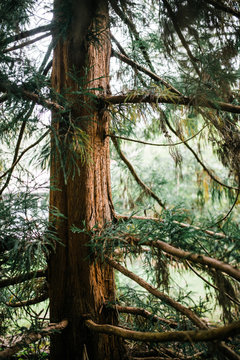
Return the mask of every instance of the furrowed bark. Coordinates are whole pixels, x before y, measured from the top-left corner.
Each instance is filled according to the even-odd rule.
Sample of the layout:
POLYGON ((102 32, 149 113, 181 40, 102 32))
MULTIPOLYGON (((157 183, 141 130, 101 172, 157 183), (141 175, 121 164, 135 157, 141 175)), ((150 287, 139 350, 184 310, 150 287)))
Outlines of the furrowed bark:
MULTIPOLYGON (((97 107, 96 97, 100 92, 107 95, 109 87, 109 66, 111 50, 109 39, 107 0, 96 1, 86 0, 82 1, 72 0, 69 5, 68 11, 75 12, 64 38, 60 38, 54 51, 52 78, 52 84, 56 92, 63 94, 68 101, 71 112, 69 118, 62 120, 58 114, 53 114, 52 125, 56 134, 52 138, 51 178, 53 187, 50 193, 50 208, 57 208, 64 217, 51 216, 51 220, 55 225, 56 231, 61 243, 56 243, 56 248, 49 260, 49 281, 50 317, 52 322, 57 322, 64 318, 68 318, 69 326, 59 335, 51 336, 50 359, 55 360, 63 359, 68 360, 82 359, 99 360, 122 359, 122 346, 118 338, 99 334, 94 336, 87 331, 84 321, 84 314, 91 314, 95 322, 117 324, 117 315, 116 310, 103 308, 105 303, 114 301, 115 296, 114 273, 110 266, 90 257, 88 246, 89 238, 87 234, 72 231, 73 225, 81 229, 92 229, 95 225, 99 228, 113 219, 113 212, 110 186, 109 149, 109 140, 105 136, 109 127, 109 116, 105 109, 97 107), (93 29, 94 24, 101 28, 98 42, 90 41, 89 36, 93 29), (85 159, 81 150, 81 138, 78 133, 83 134, 87 140, 84 150, 85 159), (73 150, 75 154, 75 164, 71 163, 73 150)), ((55 15, 60 24, 64 17, 64 13, 61 14, 61 6, 66 4, 61 0, 55 0, 55 15)))

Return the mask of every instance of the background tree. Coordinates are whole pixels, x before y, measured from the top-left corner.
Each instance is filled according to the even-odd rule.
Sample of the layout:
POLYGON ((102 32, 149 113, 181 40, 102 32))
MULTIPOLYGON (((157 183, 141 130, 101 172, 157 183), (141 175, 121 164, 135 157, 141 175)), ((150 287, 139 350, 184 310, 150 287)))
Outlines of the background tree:
MULTIPOLYGON (((0 357, 11 357, 29 344, 51 334, 50 359, 79 359, 168 358, 216 358, 239 359, 239 272, 238 214, 232 215, 239 198, 239 112, 238 53, 240 8, 236 1, 119 1, 74 1, 57 0, 53 2, 23 1, 19 3, 8 1, 0 5, 1 20, 1 90, 2 118, 1 126, 2 150, 10 149, 12 157, 2 155, 1 196, 1 285, 2 334, 19 330, 23 337, 19 340, 5 337, 0 357), (159 147, 168 147, 175 162, 179 183, 184 162, 178 146, 184 146, 193 155, 197 178, 198 196, 189 201, 191 190, 189 179, 194 181, 188 170, 187 186, 178 185, 179 199, 187 204, 179 206, 173 181, 165 182, 162 164, 149 166, 140 176, 121 148, 123 141, 136 144, 125 148, 136 151, 137 143, 159 147), (215 298, 222 307, 222 323, 215 329, 203 316, 209 310, 208 301, 192 302, 190 292, 183 293, 180 287, 172 288, 171 271, 177 267, 179 273, 188 268, 216 291, 215 298), (221 177, 203 161, 206 146, 211 145, 216 156, 223 164, 221 177), (121 175, 113 178, 115 195, 123 200, 113 205, 110 182, 109 138, 113 145, 114 171, 121 175), (145 291, 125 286, 115 291, 114 269, 141 286, 145 291), (50 210, 48 214, 45 178, 36 178, 36 167, 46 168, 50 163, 50 210), (210 211, 220 199, 227 208, 230 199, 230 208, 223 214, 206 216, 203 206, 209 196, 210 211), (34 30, 28 24, 45 5, 44 14, 53 13, 53 21, 40 23, 34 30), (52 36, 41 61, 27 50, 36 49, 33 44, 52 36), (145 270, 144 279, 129 270, 129 258, 145 270), (48 306, 44 311, 33 306, 49 298, 50 326, 44 326, 48 316, 48 306), (16 321, 21 313, 31 322, 30 334, 16 321), (111 73, 109 67, 111 54, 113 58, 111 73), (26 154, 30 154, 29 167, 26 162, 26 154), (113 77, 111 94, 109 81, 113 77), (126 177, 126 168, 132 176, 126 177), (53 114, 50 122, 49 109, 53 114)), ((43 357, 36 346, 35 353, 43 357)), ((164 172, 171 171, 168 163, 164 172)))

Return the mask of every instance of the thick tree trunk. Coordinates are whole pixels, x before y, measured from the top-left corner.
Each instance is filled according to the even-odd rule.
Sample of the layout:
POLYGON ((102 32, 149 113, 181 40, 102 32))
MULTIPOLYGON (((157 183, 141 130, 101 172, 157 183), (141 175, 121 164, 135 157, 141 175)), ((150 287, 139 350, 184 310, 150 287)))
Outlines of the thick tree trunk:
POLYGON ((109 66, 111 50, 108 33, 108 12, 106 0, 97 1, 89 0, 70 0, 66 9, 65 0, 55 0, 55 19, 60 27, 64 22, 64 17, 71 16, 67 32, 58 40, 54 53, 52 80, 52 85, 56 92, 63 95, 71 104, 71 112, 61 120, 58 114, 53 114, 53 126, 55 133, 52 139, 51 177, 52 187, 50 194, 50 209, 57 209, 65 217, 51 216, 55 223, 58 237, 62 244, 57 243, 55 252, 49 258, 49 282, 50 312, 51 322, 58 322, 66 318, 69 322, 69 326, 61 333, 51 337, 51 360, 63 359, 68 360, 86 359, 93 360, 122 359, 121 352, 122 348, 118 339, 112 336, 90 334, 84 324, 84 315, 88 315, 98 323, 105 323, 116 324, 117 320, 116 314, 110 310, 106 310, 104 304, 108 301, 113 301, 115 292, 113 270, 108 266, 89 256, 89 237, 83 233, 74 233, 70 230, 73 225, 81 228, 85 227, 89 229, 96 225, 100 227, 112 220, 113 210, 111 198, 109 164, 109 142, 105 135, 108 131, 109 121, 109 116, 104 110, 97 107, 93 97, 86 92, 97 95, 100 93, 107 94, 109 87, 109 66), (85 149, 89 153, 87 158, 83 155, 81 141, 83 131, 87 138, 85 149), (93 38, 97 31, 97 38, 93 38), (89 88, 96 89, 89 92, 89 88))

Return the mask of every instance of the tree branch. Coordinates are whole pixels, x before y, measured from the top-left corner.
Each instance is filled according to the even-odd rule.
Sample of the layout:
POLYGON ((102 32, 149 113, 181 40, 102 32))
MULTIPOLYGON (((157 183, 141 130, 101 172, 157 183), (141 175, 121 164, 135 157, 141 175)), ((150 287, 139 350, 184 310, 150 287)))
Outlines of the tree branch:
POLYGON ((10 95, 12 94, 19 98, 25 99, 27 100, 31 100, 35 103, 39 105, 41 105, 50 110, 54 110, 58 112, 64 112, 65 108, 57 103, 50 100, 46 99, 42 96, 31 92, 24 89, 23 87, 17 86, 9 81, 7 82, 2 81, 0 84, 0 92, 2 92, 6 93, 10 95))
MULTIPOLYGON (((199 157, 195 151, 191 148, 189 144, 185 143, 187 142, 185 140, 184 144, 192 153, 197 161, 202 167, 213 181, 214 181, 220 185, 227 188, 231 190, 235 190, 239 191, 239 188, 231 186, 228 185, 219 180, 207 167, 199 157)), ((167 117, 163 112, 165 120, 169 128, 179 139, 183 141, 183 139, 171 125, 167 118, 167 117)), ((236 200, 238 197, 237 195, 236 200)))
POLYGON ((167 253, 179 258, 183 259, 188 260, 194 263, 209 266, 217 270, 219 270, 227 274, 236 280, 240 282, 240 270, 228 264, 213 258, 200 254, 195 254, 175 247, 164 242, 160 240, 154 241, 145 241, 135 238, 131 234, 131 239, 137 243, 144 245, 156 247, 162 250, 167 253))
POLYGON ((175 328, 179 325, 177 323, 172 320, 165 319, 158 316, 150 312, 143 308, 138 308, 134 307, 126 306, 115 305, 114 308, 120 313, 125 313, 129 314, 138 315, 148 319, 152 321, 153 322, 161 322, 166 324, 173 328, 175 328))
MULTIPOLYGON (((192 228, 196 230, 201 231, 211 236, 222 238, 227 238, 227 236, 225 234, 221 233, 217 233, 213 231, 204 229, 201 229, 200 227, 192 225, 185 223, 179 222, 175 220, 173 220, 173 222, 181 227, 186 228, 192 228)), ((122 215, 118 214, 115 216, 119 219, 128 220, 132 218, 134 219, 143 220, 158 221, 163 222, 165 221, 160 218, 154 217, 149 217, 133 215, 132 216, 126 215, 122 215)))
POLYGON ((220 1, 210 0, 204 0, 205 2, 210 4, 214 6, 214 7, 223 11, 231 14, 236 17, 240 19, 240 12, 224 4, 220 1))
POLYGON ((167 0, 163 0, 163 2, 166 7, 170 18, 172 22, 176 32, 182 44, 185 49, 192 64, 198 76, 201 77, 201 71, 200 73, 197 63, 196 65, 197 60, 193 55, 189 47, 187 42, 184 37, 182 32, 178 24, 177 20, 173 11, 170 5, 167 0))
POLYGON ((7 53, 24 47, 34 43, 45 38, 52 35, 50 34, 52 33, 48 33, 43 35, 42 35, 33 39, 22 43, 23 44, 16 45, 12 47, 8 48, 3 51, 3 53, 7 53))
POLYGON ((214 329, 204 330, 175 331, 159 333, 151 332, 145 332, 135 331, 123 329, 117 326, 109 325, 108 324, 100 325, 95 323, 91 320, 85 320, 86 326, 91 330, 95 332, 108 334, 121 337, 125 339, 148 342, 168 342, 172 341, 189 342, 197 342, 221 340, 240 334, 240 321, 234 322, 226 326, 219 327, 214 329))
POLYGON ((112 49, 112 55, 119 59, 120 60, 128 64, 134 69, 136 69, 144 73, 150 77, 150 78, 159 83, 160 83, 170 90, 174 93, 181 96, 182 95, 179 91, 166 81, 157 75, 153 72, 147 69, 135 62, 125 55, 117 52, 112 49))
POLYGON ((35 298, 27 300, 25 300, 13 303, 9 302, 4 304, 10 307, 16 308, 17 307, 21 307, 33 305, 37 304, 48 299, 49 297, 48 293, 46 291, 46 293, 39 295, 41 296, 36 296, 35 298))
POLYGON ((135 139, 133 139, 121 136, 118 136, 114 134, 109 134, 105 135, 108 136, 112 138, 120 139, 128 141, 142 144, 146 145, 162 147, 175 146, 186 143, 187 142, 194 138, 202 132, 207 126, 206 124, 202 129, 200 129, 197 133, 185 140, 179 141, 181 142, 173 143, 162 144, 160 143, 155 143, 147 142, 135 139))
POLYGON ((27 274, 18 275, 18 276, 12 278, 4 279, 0 280, 0 288, 3 288, 12 285, 18 284, 23 282, 29 280, 36 278, 46 277, 47 273, 47 271, 46 269, 42 269, 44 270, 33 271, 27 274))
POLYGON ((41 26, 31 30, 25 31, 22 32, 13 36, 11 36, 7 38, 3 41, 5 45, 6 44, 10 44, 9 43, 24 39, 25 38, 36 35, 37 34, 43 32, 51 31, 53 29, 54 25, 53 24, 49 24, 47 25, 41 26))
POLYGON ((123 274, 137 283, 144 288, 150 293, 160 299, 191 320, 193 324, 200 328, 201 329, 206 329, 207 325, 191 310, 185 307, 181 304, 177 302, 162 292, 161 292, 149 284, 144 280, 124 267, 120 264, 106 256, 105 257, 105 261, 111 266, 122 273, 123 274))
MULTIPOLYGON (((186 260, 186 263, 191 270, 201 279, 207 284, 211 287, 220 292, 221 291, 223 291, 218 288, 218 287, 211 283, 200 274, 199 273, 199 272, 194 269, 189 262, 189 261, 186 260)), ((224 292, 224 295, 227 297, 233 302, 238 305, 240 305, 240 302, 235 299, 228 294, 229 293, 224 292)))
POLYGON ((206 99, 199 99, 201 98, 194 99, 189 97, 183 96, 161 96, 156 94, 152 94, 148 92, 141 94, 134 94, 130 92, 122 95, 101 96, 100 99, 108 104, 116 105, 117 104, 125 104, 150 103, 148 104, 155 103, 172 104, 177 106, 181 105, 188 106, 197 106, 209 108, 219 110, 225 111, 227 112, 240 114, 240 106, 218 101, 213 102, 213 101, 206 99))
POLYGON ((67 324, 68 326, 68 320, 64 320, 59 323, 55 324, 49 324, 49 326, 44 328, 40 329, 38 333, 33 332, 26 335, 19 341, 17 342, 13 345, 6 349, 2 351, 0 351, 0 359, 5 359, 12 356, 27 346, 37 341, 46 336, 48 336, 53 333, 57 331, 61 331, 66 328, 67 324))
POLYGON ((143 183, 141 179, 139 178, 130 162, 127 159, 121 150, 117 141, 115 138, 111 138, 112 141, 115 147, 117 152, 128 168, 134 178, 138 184, 143 190, 146 194, 150 196, 157 201, 160 206, 164 208, 165 208, 165 206, 163 202, 161 200, 147 185, 143 183))
MULTIPOLYGON (((30 145, 22 151, 18 158, 13 162, 11 168, 10 168, 6 171, 0 176, 0 180, 4 177, 10 172, 11 175, 13 170, 17 164, 21 159, 25 153, 38 144, 50 133, 50 130, 47 130, 37 141, 30 145)), ((0 191, 0 196, 5 188, 5 184, 4 186, 0 191)))
POLYGON ((142 53, 145 60, 152 72, 154 72, 154 68, 152 64, 148 54, 146 48, 143 43, 138 32, 134 23, 127 17, 126 13, 121 10, 117 4, 117 1, 115 0, 110 0, 111 5, 116 13, 121 19, 128 27, 129 29, 133 34, 137 42, 138 41, 139 43, 139 47, 142 53))

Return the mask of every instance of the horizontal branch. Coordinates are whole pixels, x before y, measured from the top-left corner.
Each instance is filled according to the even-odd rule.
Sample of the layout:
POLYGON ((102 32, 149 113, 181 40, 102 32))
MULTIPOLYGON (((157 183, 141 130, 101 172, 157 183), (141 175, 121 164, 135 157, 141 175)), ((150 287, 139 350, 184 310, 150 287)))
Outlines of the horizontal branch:
POLYGON ((24 42, 18 45, 13 46, 4 50, 3 53, 7 53, 24 47, 32 44, 47 37, 51 35, 50 31, 49 33, 44 34, 31 40, 24 42))
POLYGON ((240 270, 228 264, 213 258, 199 254, 195 254, 188 251, 185 251, 168 244, 160 240, 154 241, 142 241, 138 240, 138 242, 142 245, 154 246, 170 254, 179 258, 188 260, 194 263, 208 266, 217 270, 219 270, 227 274, 238 281, 240 281, 240 270))
POLYGON ((196 133, 190 137, 185 140, 175 143, 153 143, 131 138, 120 136, 113 134, 107 134, 108 137, 113 138, 120 139, 128 141, 142 144, 152 146, 163 147, 167 147, 176 146, 181 144, 185 144, 187 142, 191 140, 201 133, 207 126, 208 125, 205 125, 196 133))
POLYGON ((150 312, 143 308, 139 308, 127 306, 122 306, 116 305, 114 308, 120 313, 125 313, 134 315, 138 315, 148 319, 152 321, 153 322, 161 322, 166 324, 173 328, 175 328, 179 325, 177 323, 172 320, 162 318, 150 312))
MULTIPOLYGON (((227 237, 228 236, 223 233, 217 232, 219 233, 210 230, 202 229, 200 227, 192 225, 185 223, 179 222, 175 220, 173 220, 173 222, 181 227, 186 228, 191 228, 196 230, 201 231, 207 234, 208 235, 215 237, 224 238, 222 239, 227 238, 227 237)), ((164 222, 164 220, 160 218, 154 217, 149 217, 133 215, 134 216, 116 214, 118 215, 115 216, 119 219, 128 220, 130 219, 145 220, 155 221, 164 222)))
POLYGON ((7 305, 7 306, 15 308, 20 307, 28 306, 37 304, 48 299, 49 296, 47 292, 39 296, 34 297, 36 298, 20 301, 14 303, 10 302, 4 304, 7 305))
POLYGON ((121 327, 106 324, 100 325, 95 323, 91 320, 85 320, 86 326, 91 330, 98 333, 103 333, 111 335, 118 336, 125 339, 137 341, 152 342, 170 342, 174 341, 187 342, 202 342, 218 340, 222 340, 240 334, 240 321, 234 322, 228 325, 212 329, 204 330, 175 331, 165 332, 161 333, 149 332, 145 332, 135 331, 119 328, 121 327))
POLYGON ((46 277, 47 272, 46 269, 42 269, 44 270, 33 271, 29 273, 16 276, 12 278, 9 278, 0 280, 0 288, 6 287, 12 285, 18 284, 28 280, 34 279, 35 278, 46 277))
POLYGON ((41 26, 30 30, 24 31, 18 34, 11 36, 4 40, 4 44, 8 44, 12 42, 18 41, 28 37, 33 36, 39 33, 43 32, 47 32, 52 30, 53 28, 53 24, 49 24, 47 25, 41 26))
POLYGON ((15 95, 15 96, 26 100, 30 100, 37 104, 41 105, 50 110, 54 110, 58 112, 62 112, 67 110, 62 106, 57 103, 50 100, 46 99, 42 96, 36 94, 32 92, 25 90, 25 89, 10 82, 3 82, 3 80, 0 84, 0 92, 2 92, 15 95))
POLYGON ((213 102, 213 101, 205 99, 198 99, 200 98, 193 99, 189 97, 183 96, 161 96, 156 94, 152 94, 148 92, 144 94, 134 94, 130 92, 129 93, 118 95, 102 96, 101 99, 107 103, 115 105, 120 104, 155 103, 172 104, 176 105, 195 106, 199 106, 213 109, 220 110, 233 113, 240 113, 240 106, 218 101, 213 102))
POLYGON ((68 324, 68 320, 64 320, 56 324, 49 324, 49 326, 44 328, 40 329, 38 333, 33 332, 22 337, 22 339, 17 342, 13 345, 0 352, 0 359, 5 359, 12 356, 27 346, 39 340, 44 337, 49 335, 57 331, 62 331, 68 324))

